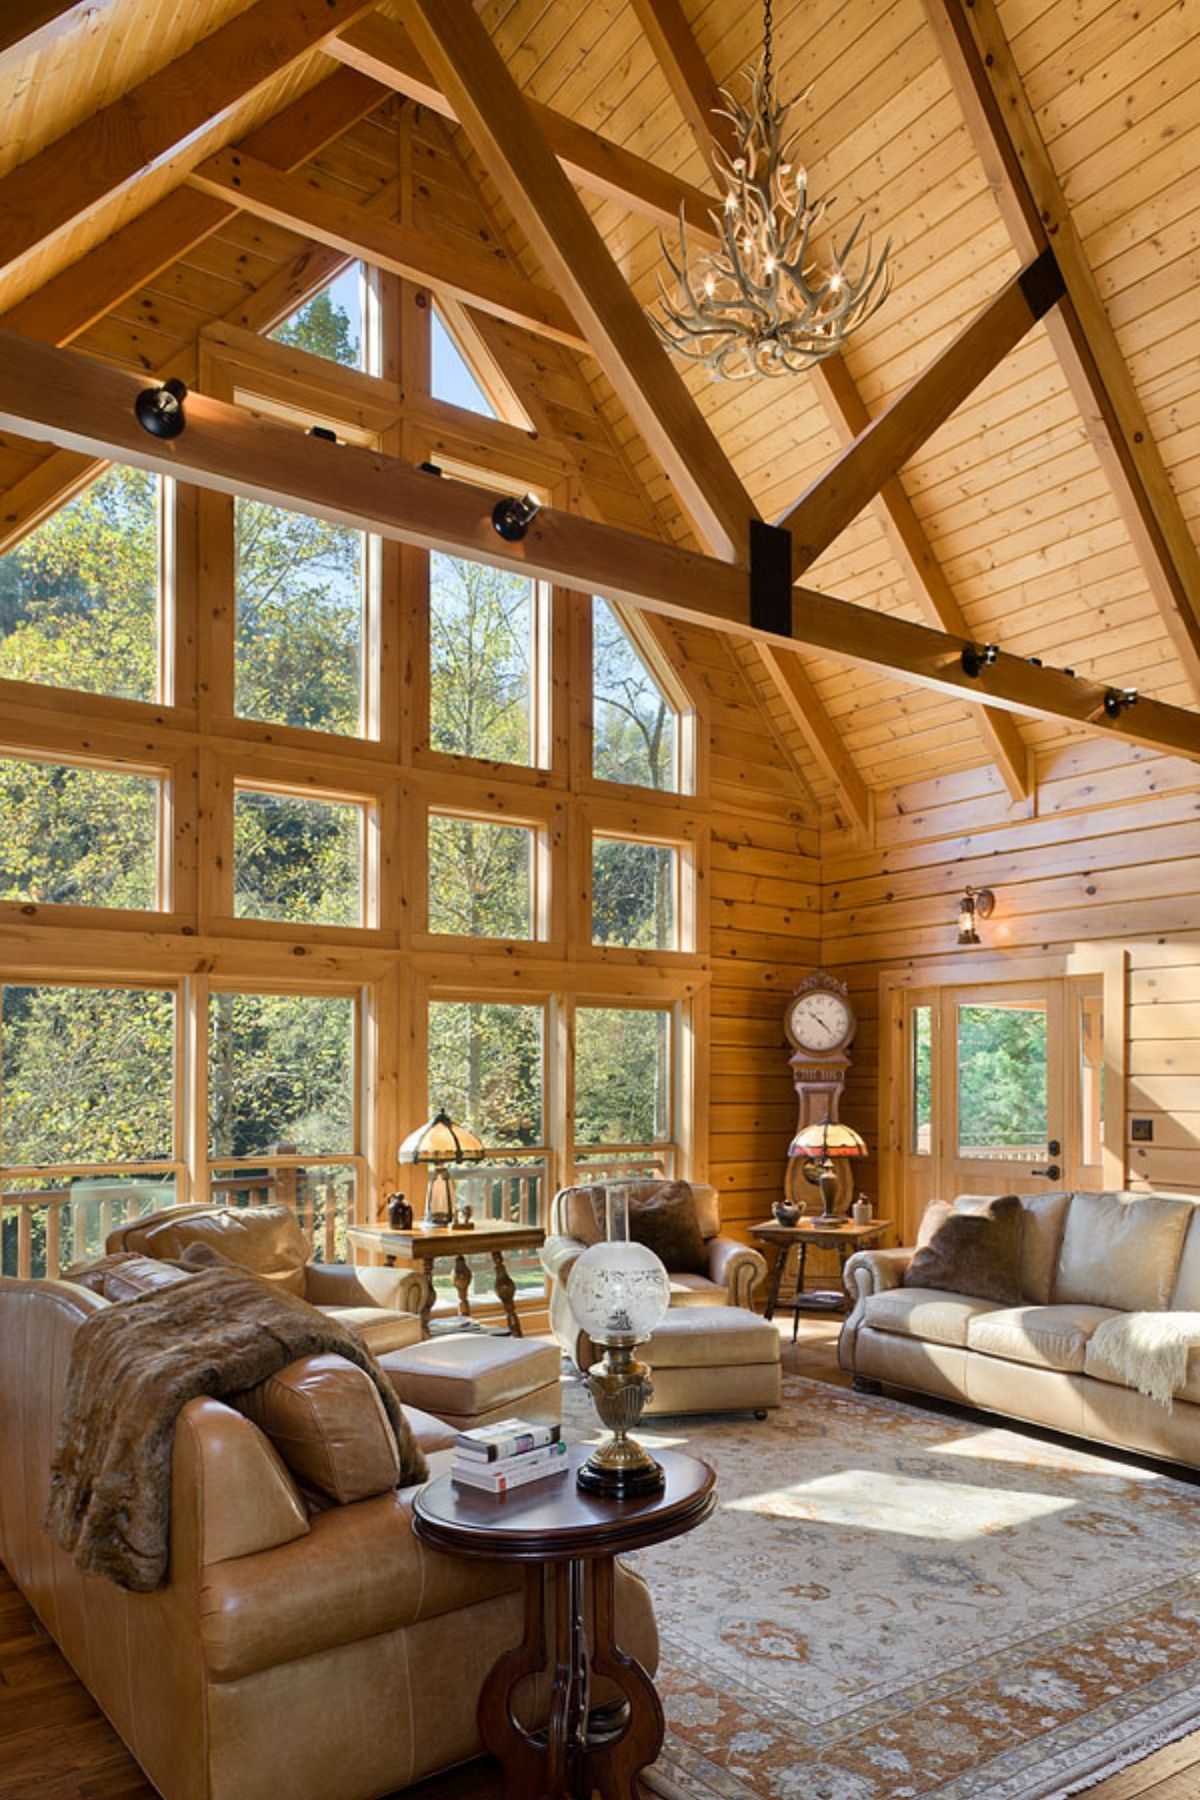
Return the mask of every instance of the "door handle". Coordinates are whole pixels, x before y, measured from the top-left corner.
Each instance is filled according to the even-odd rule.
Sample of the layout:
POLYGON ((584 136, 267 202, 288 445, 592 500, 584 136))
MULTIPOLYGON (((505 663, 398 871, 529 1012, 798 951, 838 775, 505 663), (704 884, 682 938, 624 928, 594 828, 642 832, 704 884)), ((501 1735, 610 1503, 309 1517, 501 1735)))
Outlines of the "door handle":
POLYGON ((1047 1178, 1053 1181, 1059 1179, 1062 1171, 1058 1163, 1052 1163, 1044 1168, 1032 1168, 1028 1171, 1031 1176, 1038 1176, 1047 1178))

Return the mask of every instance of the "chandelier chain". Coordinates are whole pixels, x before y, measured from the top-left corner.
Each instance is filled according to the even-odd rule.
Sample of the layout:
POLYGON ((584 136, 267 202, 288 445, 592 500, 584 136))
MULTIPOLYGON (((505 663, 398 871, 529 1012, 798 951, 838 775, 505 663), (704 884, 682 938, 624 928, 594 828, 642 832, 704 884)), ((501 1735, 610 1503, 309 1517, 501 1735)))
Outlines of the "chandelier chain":
POLYGON ((769 117, 772 110, 772 70, 773 0, 764 0, 763 55, 762 59, 764 112, 769 117))

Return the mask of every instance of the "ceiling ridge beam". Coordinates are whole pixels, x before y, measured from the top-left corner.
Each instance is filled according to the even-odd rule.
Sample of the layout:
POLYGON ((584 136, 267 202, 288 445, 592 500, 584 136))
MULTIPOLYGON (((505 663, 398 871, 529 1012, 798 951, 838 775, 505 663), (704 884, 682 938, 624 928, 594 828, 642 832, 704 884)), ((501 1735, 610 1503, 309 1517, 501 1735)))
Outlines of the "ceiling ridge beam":
POLYGON ((559 294, 529 281, 497 257, 445 243, 329 191, 317 174, 287 175, 240 151, 226 149, 198 164, 187 179, 194 188, 228 201, 261 218, 297 232, 412 281, 427 286, 575 348, 588 350, 588 342, 559 294))
POLYGON ((750 623, 748 572, 726 561, 544 507, 522 541, 506 542, 494 531, 490 515, 494 496, 470 483, 431 476, 379 451, 328 443, 197 392, 187 398, 185 431, 172 441, 152 438, 137 422, 133 404, 146 376, 0 331, 0 427, 100 459, 127 463, 225 493, 240 494, 423 548, 438 548, 487 564, 599 594, 788 650, 799 647, 953 697, 1080 726, 1102 735, 1200 762, 1200 714, 1150 698, 1106 710, 1106 687, 1002 652, 973 679, 964 669, 959 637, 809 590, 796 590, 791 639, 756 630, 750 623))
POLYGON ((1092 443, 1096 449, 1149 586, 1194 692, 1200 696, 1200 557, 1149 424, 1009 46, 991 0, 924 0, 925 9, 977 152, 1014 245, 1022 257, 1034 256, 1052 241, 1067 291, 1047 329, 1092 443))
POLYGON ((0 275, 10 271, 46 242, 73 225, 102 202, 127 191, 168 161, 203 155, 202 138, 217 128, 233 109, 370 8, 368 0, 256 0, 252 6, 192 45, 188 50, 0 178, 0 275))
POLYGON ((816 561, 899 470, 1004 359, 1036 323, 1061 299, 1064 289, 1052 250, 1047 247, 1000 291, 882 413, 878 414, 823 472, 778 523, 793 534, 793 571, 798 577, 816 561))
MULTIPOLYGON (((677 228, 681 205, 689 225, 716 243, 710 213, 716 203, 711 195, 527 95, 524 101, 545 139, 571 179, 589 191, 672 228, 677 228)), ((357 22, 324 45, 325 53, 457 124, 457 112, 402 25, 375 13, 357 22)))
POLYGON ((86 24, 89 29, 96 29, 97 17, 112 0, 5 0, 0 26, 0 60, 16 61, 44 51, 60 38, 86 24))

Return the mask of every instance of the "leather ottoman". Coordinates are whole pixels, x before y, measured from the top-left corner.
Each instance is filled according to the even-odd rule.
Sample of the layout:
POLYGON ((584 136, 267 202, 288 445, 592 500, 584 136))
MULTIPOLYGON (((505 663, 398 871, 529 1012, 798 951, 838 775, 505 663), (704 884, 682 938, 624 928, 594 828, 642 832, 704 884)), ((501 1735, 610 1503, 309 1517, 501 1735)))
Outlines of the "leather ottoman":
POLYGON ((733 1307, 672 1308, 637 1355, 652 1369, 654 1392, 643 1416, 748 1411, 764 1417, 766 1410, 781 1405, 780 1335, 774 1324, 747 1310, 733 1307))
POLYGON ((556 1344, 475 1333, 453 1333, 384 1353, 378 1358, 402 1403, 438 1417, 455 1430, 467 1430, 513 1415, 536 1421, 558 1420, 561 1416, 560 1353, 556 1344))

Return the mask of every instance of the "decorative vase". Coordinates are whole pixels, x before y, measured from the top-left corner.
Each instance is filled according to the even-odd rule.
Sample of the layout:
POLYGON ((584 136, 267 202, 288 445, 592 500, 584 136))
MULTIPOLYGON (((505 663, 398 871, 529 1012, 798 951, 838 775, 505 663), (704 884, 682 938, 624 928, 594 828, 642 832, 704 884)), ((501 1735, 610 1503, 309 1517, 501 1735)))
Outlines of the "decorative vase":
POLYGON ((872 1222, 873 1210, 871 1201, 864 1195, 859 1194, 856 1198, 852 1208, 852 1218, 855 1225, 866 1225, 872 1222))
POLYGON ((776 1200, 771 1210, 777 1223, 781 1226, 793 1229, 797 1224, 800 1217, 800 1209, 792 1202, 786 1199, 776 1200))
POLYGON ((387 1208, 387 1217, 390 1228, 399 1231, 411 1229, 413 1222, 413 1209, 407 1202, 403 1193, 397 1192, 388 1197, 387 1208))

